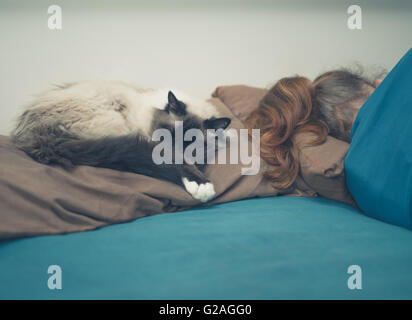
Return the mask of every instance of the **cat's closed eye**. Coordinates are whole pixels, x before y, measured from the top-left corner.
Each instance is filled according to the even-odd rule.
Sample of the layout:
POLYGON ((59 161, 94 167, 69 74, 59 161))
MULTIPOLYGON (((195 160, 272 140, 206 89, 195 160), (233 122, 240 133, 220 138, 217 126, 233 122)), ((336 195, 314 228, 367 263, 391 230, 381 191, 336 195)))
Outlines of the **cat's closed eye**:
POLYGON ((127 109, 126 105, 125 105, 121 103, 116 103, 115 111, 120 112, 120 113, 126 110, 127 109))

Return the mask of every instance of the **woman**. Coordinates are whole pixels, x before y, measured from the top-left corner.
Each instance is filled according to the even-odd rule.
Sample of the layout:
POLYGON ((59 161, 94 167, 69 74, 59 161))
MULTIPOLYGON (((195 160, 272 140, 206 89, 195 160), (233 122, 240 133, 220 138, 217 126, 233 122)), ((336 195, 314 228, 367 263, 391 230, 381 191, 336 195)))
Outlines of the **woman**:
POLYGON ((305 138, 305 145, 316 145, 324 143, 328 135, 350 143, 350 131, 354 120, 360 108, 366 100, 382 80, 378 79, 372 82, 358 74, 344 70, 337 70, 324 73, 312 81, 303 77, 295 77, 283 78, 276 83, 262 99, 257 109, 250 114, 246 122, 249 128, 259 128, 261 135, 261 149, 262 157, 271 167, 265 174, 277 188, 285 189, 291 186, 298 176, 300 167, 299 158, 299 146, 298 137, 309 136, 309 141, 305 138))

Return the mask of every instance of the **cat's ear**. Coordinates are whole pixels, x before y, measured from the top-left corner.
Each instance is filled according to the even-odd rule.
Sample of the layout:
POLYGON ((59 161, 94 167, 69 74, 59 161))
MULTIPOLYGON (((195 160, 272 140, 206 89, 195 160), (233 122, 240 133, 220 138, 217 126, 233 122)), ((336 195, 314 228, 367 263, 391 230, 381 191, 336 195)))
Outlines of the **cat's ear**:
POLYGON ((226 129, 229 125, 231 123, 231 119, 226 117, 221 117, 223 118, 214 118, 208 119, 204 121, 204 127, 207 129, 212 129, 216 130, 221 129, 226 129))
POLYGON ((173 93, 174 92, 170 91, 168 93, 168 103, 165 109, 167 112, 172 113, 176 115, 181 116, 186 114, 186 106, 183 102, 179 101, 173 93))

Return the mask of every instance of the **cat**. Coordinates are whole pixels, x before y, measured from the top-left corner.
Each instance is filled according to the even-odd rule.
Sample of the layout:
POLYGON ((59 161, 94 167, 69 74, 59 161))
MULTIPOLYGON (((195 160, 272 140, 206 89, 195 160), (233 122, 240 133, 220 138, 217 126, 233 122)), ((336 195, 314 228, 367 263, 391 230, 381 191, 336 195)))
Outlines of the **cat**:
POLYGON ((154 164, 152 157, 152 152, 157 143, 152 140, 152 133, 159 128, 167 129, 174 135, 176 121, 183 123, 183 132, 195 128, 205 133, 209 129, 225 129, 230 123, 230 118, 219 117, 216 108, 209 103, 195 99, 175 90, 143 90, 119 81, 85 81, 58 86, 38 96, 33 102, 29 104, 18 118, 16 126, 11 134, 12 142, 20 149, 37 161, 46 164, 57 164, 67 168, 79 165, 95 166, 136 173, 168 181, 183 187, 194 198, 202 202, 207 202, 215 196, 214 186, 204 175, 205 164, 154 164))

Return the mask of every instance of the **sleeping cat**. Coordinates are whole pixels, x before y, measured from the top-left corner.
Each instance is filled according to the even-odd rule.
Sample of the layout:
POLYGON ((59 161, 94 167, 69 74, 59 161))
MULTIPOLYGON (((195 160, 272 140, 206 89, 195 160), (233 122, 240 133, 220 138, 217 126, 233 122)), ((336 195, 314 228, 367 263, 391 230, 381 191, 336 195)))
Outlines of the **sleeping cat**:
POLYGON ((152 141, 152 134, 156 129, 163 128, 168 129, 174 136, 176 120, 183 124, 183 132, 193 128, 199 129, 206 133, 207 129, 225 129, 230 123, 230 118, 218 118, 217 110, 211 104, 191 98, 184 94, 165 90, 141 90, 125 83, 114 81, 88 81, 60 86, 41 95, 25 109, 18 119, 17 125, 11 134, 14 144, 39 162, 47 164, 59 164, 67 168, 77 165, 87 165, 137 173, 172 182, 183 187, 196 199, 205 202, 213 198, 215 193, 213 184, 203 174, 204 164, 154 164, 152 157, 152 152, 157 143, 152 141))

